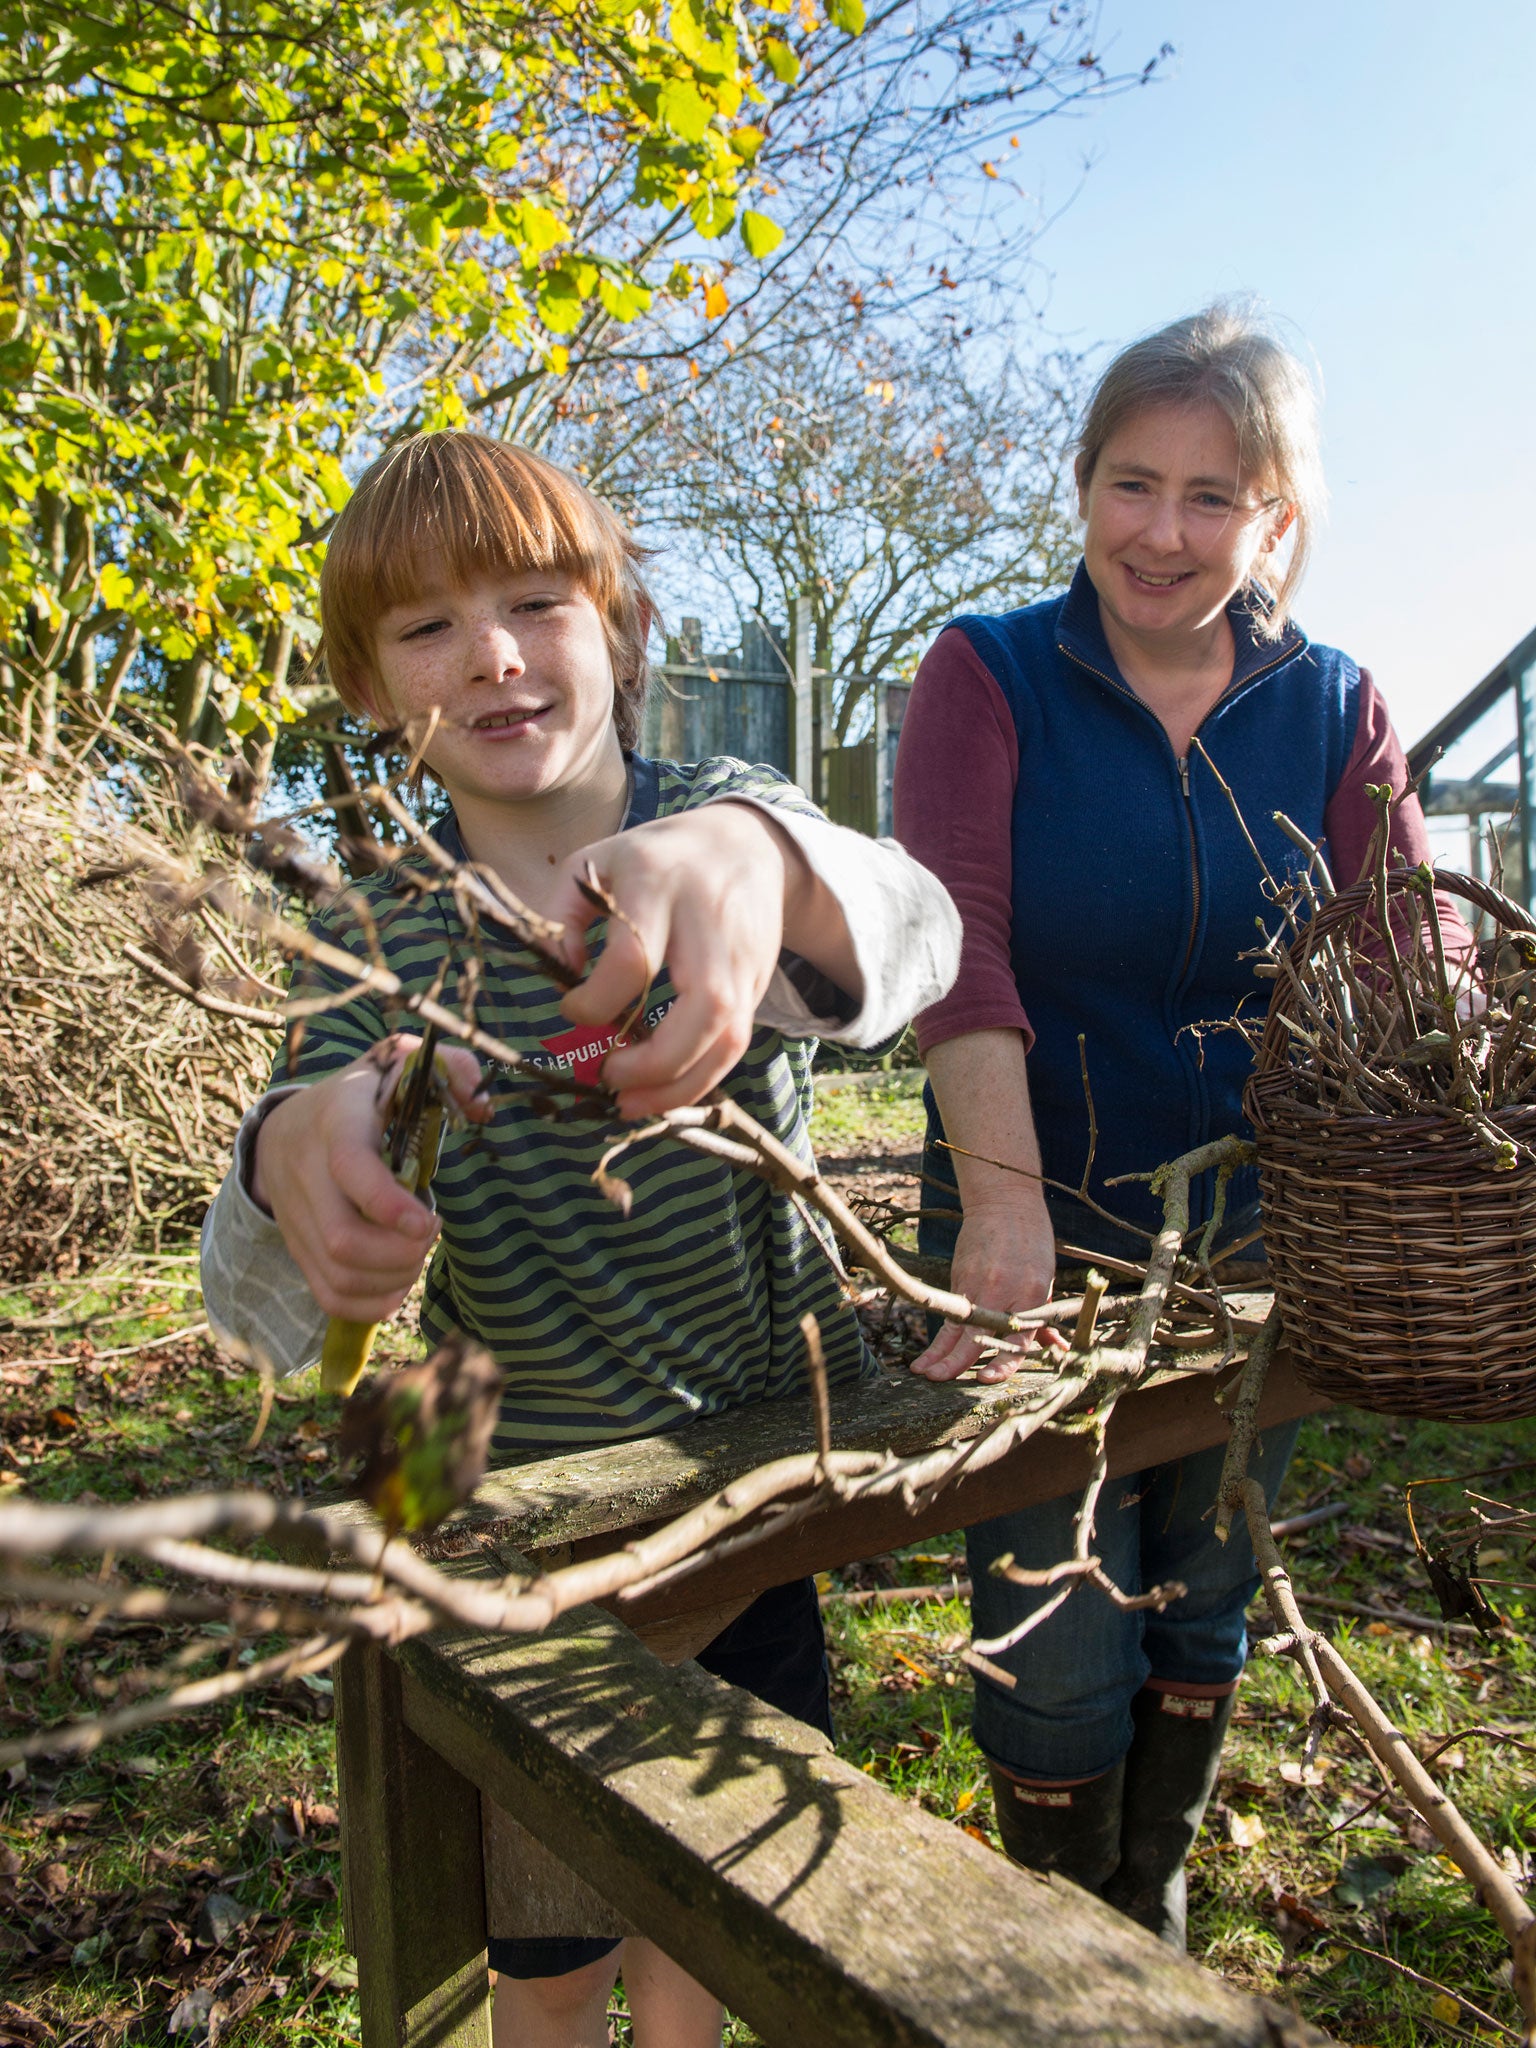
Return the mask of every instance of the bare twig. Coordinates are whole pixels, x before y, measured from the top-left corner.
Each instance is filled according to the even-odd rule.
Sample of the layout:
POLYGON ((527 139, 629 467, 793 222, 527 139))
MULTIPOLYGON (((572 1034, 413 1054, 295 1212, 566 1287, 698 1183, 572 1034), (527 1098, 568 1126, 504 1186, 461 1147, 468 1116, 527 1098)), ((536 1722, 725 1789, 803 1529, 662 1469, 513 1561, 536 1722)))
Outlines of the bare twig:
POLYGON ((973 1588, 969 1578, 955 1576, 947 1581, 936 1585, 922 1585, 888 1588, 833 1590, 819 1595, 821 1606, 846 1605, 850 1606, 912 1604, 970 1599, 973 1588))
POLYGON ((1231 1408, 1229 1440, 1217 1491, 1215 1534, 1223 1544, 1228 1540, 1232 1516, 1242 1504, 1242 1489, 1257 1432, 1258 1415, 1268 1368, 1283 1334, 1278 1304, 1273 1305, 1259 1334, 1253 1339, 1231 1408))
POLYGON ((261 1687, 321 1670, 338 1658, 351 1640, 347 1635, 317 1634, 264 1660, 188 1684, 141 1703, 33 1736, 0 1742, 0 1766, 42 1755, 87 1755, 116 1736, 217 1703, 261 1687))
POLYGON ((1086 1352, 1092 1345, 1102 1302, 1108 1287, 1108 1277, 1091 1268, 1085 1277, 1083 1297, 1071 1341, 1071 1348, 1077 1352, 1086 1352))
POLYGON ((808 1371, 811 1383, 812 1403, 816 1431, 818 1458, 824 1472, 832 1450, 830 1402, 824 1354, 818 1320, 813 1312, 807 1311, 801 1319, 800 1326, 806 1345, 808 1371))
POLYGON ((1410 1967, 1388 1953, 1356 1942, 1330 1929, 1327 1938, 1329 1943, 1385 1964, 1396 1973, 1426 1988, 1452 1999, 1482 2024, 1510 2041, 1518 2041, 1521 2037, 1504 2022, 1489 2014, 1462 1993, 1410 1967))
POLYGON ((1474 1833, 1440 1786, 1432 1779, 1404 1734, 1394 1725, 1330 1640, 1306 1625, 1271 1533, 1263 1488, 1251 1478, 1242 1482, 1242 1497, 1254 1550, 1277 1626, 1291 1639, 1289 1648, 1308 1678, 1317 1706, 1312 1725, 1319 1732, 1333 1714, 1335 1698, 1351 1717, 1355 1731, 1386 1778, 1396 1781, 1503 1930, 1511 1945, 1514 1988, 1526 2021, 1526 2044, 1536 2044, 1536 1919, 1511 1877, 1474 1833))
MULTIPOLYGON (((1476 1738, 1490 1739, 1536 1757, 1536 1745, 1523 1741, 1510 1730, 1474 1725, 1451 1732, 1425 1752, 1422 1760, 1427 1767, 1460 1741, 1476 1738)), ((1376 1810, 1391 1795, 1392 1787, 1390 1782, 1380 1788, 1365 1805, 1348 1814, 1326 1831, 1333 1835, 1358 1824, 1376 1810)), ((1314 1597, 1309 1596, 1309 1604, 1320 1604, 1314 1597)))
POLYGON ((97 1363, 140 1354, 209 1333, 210 1325, 205 1319, 190 1326, 130 1345, 90 1351, 86 1359, 82 1359, 79 1353, 54 1354, 6 1361, 12 1369, 33 1368, 65 1364, 97 1363))
POLYGON ((175 974, 136 944, 125 941, 122 953, 145 974, 169 990, 214 1015, 237 1019, 261 1028, 279 1031, 285 1029, 285 1018, 280 1010, 267 1010, 231 1001, 197 988, 175 974))

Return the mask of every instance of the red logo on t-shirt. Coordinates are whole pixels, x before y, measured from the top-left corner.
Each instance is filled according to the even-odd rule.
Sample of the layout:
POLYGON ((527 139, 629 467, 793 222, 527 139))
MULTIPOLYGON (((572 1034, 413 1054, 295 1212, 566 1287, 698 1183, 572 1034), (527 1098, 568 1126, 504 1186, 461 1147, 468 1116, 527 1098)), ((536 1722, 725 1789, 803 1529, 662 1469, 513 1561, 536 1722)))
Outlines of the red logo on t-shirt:
MULTIPOLYGON (((534 1056, 533 1064, 543 1069, 568 1072, 582 1082, 595 1084, 600 1081, 602 1063, 610 1052, 628 1046, 632 1040, 610 1024, 597 1027, 579 1026, 540 1042, 545 1058, 534 1056)), ((669 998, 651 1005, 645 1016, 646 1027, 654 1031, 672 1005, 669 998)))
POLYGON ((612 1025, 598 1027, 579 1026, 541 1042, 543 1050, 552 1057, 537 1062, 542 1067, 555 1067, 569 1072, 580 1081, 594 1083, 599 1082, 601 1065, 609 1052, 629 1044, 629 1038, 618 1035, 612 1025))

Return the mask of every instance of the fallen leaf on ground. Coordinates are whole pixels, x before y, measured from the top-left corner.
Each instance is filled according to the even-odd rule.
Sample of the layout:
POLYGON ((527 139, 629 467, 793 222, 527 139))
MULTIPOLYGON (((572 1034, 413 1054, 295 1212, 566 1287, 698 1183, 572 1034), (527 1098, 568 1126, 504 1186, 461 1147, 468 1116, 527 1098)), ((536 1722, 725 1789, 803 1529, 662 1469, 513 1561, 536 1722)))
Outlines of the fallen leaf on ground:
POLYGON ((209 1987, 198 1987, 189 1992, 176 2004, 167 2021, 167 2032, 172 2035, 187 2033, 197 2041, 208 2034, 210 2016, 214 2002, 214 1993, 209 1987))
POLYGON ((51 2030, 41 2022, 28 2015, 23 2008, 9 2001, 0 2001, 0 2029, 4 2030, 2 2038, 25 2042, 45 2043, 50 2037, 51 2030))
POLYGON ((1321 1783, 1326 1772, 1331 1766, 1328 1759, 1308 1764, 1293 1760, 1285 1760, 1280 1766, 1280 1776, 1284 1782, 1297 1786, 1314 1786, 1321 1783))
POLYGON ((1348 1859, 1342 1868, 1332 1890, 1344 1904, 1352 1906, 1364 1905, 1392 1885, 1408 1865, 1408 1858, 1395 1852, 1378 1858, 1359 1856, 1348 1859))
POLYGON ((1276 1914, 1284 1914, 1312 1931, 1326 1931, 1329 1922, 1293 1892, 1281 1890, 1275 1897, 1276 1914))
POLYGON ((197 1939, 214 1947, 221 1946, 249 1915, 240 1901, 228 1893, 215 1891, 208 1896, 198 1914, 196 1925, 197 1939))

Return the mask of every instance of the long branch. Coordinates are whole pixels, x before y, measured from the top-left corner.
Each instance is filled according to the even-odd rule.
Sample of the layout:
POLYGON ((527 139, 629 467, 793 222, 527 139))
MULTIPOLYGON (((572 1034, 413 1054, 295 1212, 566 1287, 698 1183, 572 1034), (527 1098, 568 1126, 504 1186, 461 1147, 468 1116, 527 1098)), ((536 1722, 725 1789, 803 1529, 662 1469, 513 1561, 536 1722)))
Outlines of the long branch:
POLYGON ((196 1681, 124 1709, 0 1745, 0 1762, 22 1761, 40 1755, 90 1754, 104 1742, 136 1729, 218 1703, 259 1687, 317 1671, 336 1660, 349 1644, 350 1636, 325 1633, 314 1636, 247 1667, 237 1666, 206 1680, 196 1681))
POLYGON ((1247 1362, 1240 1376, 1231 1408, 1229 1440, 1218 1485, 1216 1501, 1215 1534, 1220 1542, 1227 1543, 1233 1514, 1243 1505, 1242 1489, 1257 1432, 1259 1410, 1269 1365, 1277 1350, 1283 1331, 1278 1303, 1273 1305, 1262 1327, 1251 1342, 1247 1362))
POLYGON ((1270 1527, 1263 1487, 1251 1477, 1242 1483, 1242 1497, 1250 1535, 1274 1618, 1286 1637, 1285 1648, 1301 1662, 1321 1711, 1327 1714, 1335 1698, 1346 1710, 1384 1777, 1394 1778, 1498 1923, 1511 1943, 1515 1991, 1526 2021, 1526 2048, 1536 2048, 1536 1919, 1517 1886, 1424 1767, 1406 1736, 1395 1726, 1331 1641, 1305 1623, 1270 1527))

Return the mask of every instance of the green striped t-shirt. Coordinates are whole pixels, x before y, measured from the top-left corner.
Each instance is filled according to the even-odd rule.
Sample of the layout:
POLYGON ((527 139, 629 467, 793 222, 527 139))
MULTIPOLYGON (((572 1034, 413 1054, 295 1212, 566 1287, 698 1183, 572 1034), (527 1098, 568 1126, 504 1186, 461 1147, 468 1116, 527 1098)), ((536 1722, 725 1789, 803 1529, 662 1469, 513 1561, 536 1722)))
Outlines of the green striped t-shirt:
MULTIPOLYGON (((421 1333, 433 1346, 455 1327, 485 1342, 507 1374, 495 1449, 502 1458, 542 1443, 599 1443, 656 1431, 807 1386, 800 1320, 808 1309, 818 1316, 831 1382, 848 1384, 874 1368, 828 1262, 796 1206, 757 1176, 659 1137, 636 1145, 615 1168, 634 1190, 627 1218, 595 1188, 592 1170, 621 1127, 582 1116, 551 1122, 528 1106, 526 1086, 494 1076, 501 1091, 491 1123, 447 1136, 432 1192, 442 1225, 426 1276, 421 1333)), ((552 1070, 595 1051, 559 1012, 560 994, 512 940, 482 932, 485 978, 474 1005, 477 1023, 552 1070)), ((387 966, 410 991, 427 992, 448 956, 462 968, 474 951, 449 894, 413 891, 409 860, 395 873, 359 885, 387 966)), ((799 1157, 809 1161, 810 1064, 816 1043, 758 1027, 725 1090, 799 1157)), ((773 771, 722 758, 687 766, 636 759, 626 827, 733 794, 809 812, 808 800, 773 771)), ((393 1027, 419 1028, 400 1007, 365 994, 310 1019, 294 1070, 280 1060, 273 1082, 315 1080, 355 1059, 393 1027)), ((364 924, 345 897, 317 920, 317 933, 366 959, 364 924)), ((676 997, 665 967, 651 990, 648 1013, 655 1021, 676 997)), ((308 965, 295 995, 342 984, 308 965)), ((436 830, 450 851, 463 855, 451 815, 436 830)), ((457 999, 451 969, 442 1000, 457 999)))

